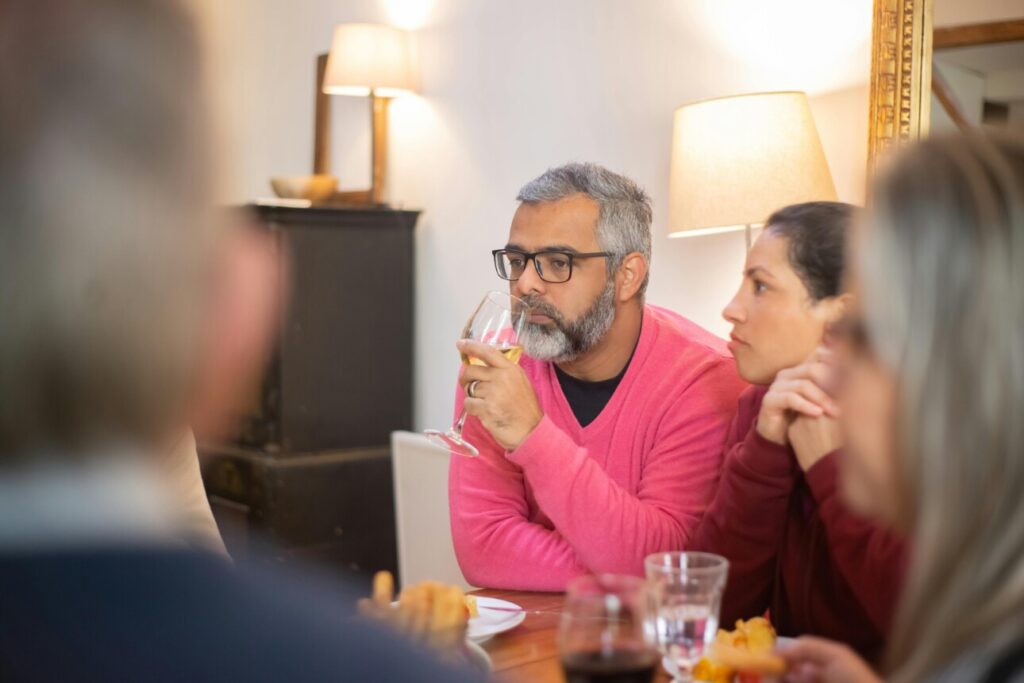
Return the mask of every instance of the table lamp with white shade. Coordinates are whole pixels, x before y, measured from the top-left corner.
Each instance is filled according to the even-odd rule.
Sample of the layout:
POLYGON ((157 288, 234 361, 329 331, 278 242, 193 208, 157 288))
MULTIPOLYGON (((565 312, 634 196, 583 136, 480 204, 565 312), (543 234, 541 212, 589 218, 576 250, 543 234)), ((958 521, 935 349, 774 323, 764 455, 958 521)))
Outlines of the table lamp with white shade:
POLYGON ((372 156, 371 187, 368 191, 342 192, 337 195, 342 201, 379 205, 385 202, 387 146, 387 111, 390 98, 417 91, 418 83, 415 53, 411 34, 399 28, 376 24, 342 24, 335 28, 330 52, 318 58, 316 126, 314 149, 314 173, 325 174, 329 173, 330 121, 328 95, 345 95, 369 97, 372 129, 372 156))
POLYGON ((835 188, 806 96, 803 92, 770 92, 711 99, 684 105, 675 111, 670 178, 669 237, 686 237, 744 230, 749 251, 752 227, 760 224, 774 211, 787 205, 811 201, 836 199, 835 188))

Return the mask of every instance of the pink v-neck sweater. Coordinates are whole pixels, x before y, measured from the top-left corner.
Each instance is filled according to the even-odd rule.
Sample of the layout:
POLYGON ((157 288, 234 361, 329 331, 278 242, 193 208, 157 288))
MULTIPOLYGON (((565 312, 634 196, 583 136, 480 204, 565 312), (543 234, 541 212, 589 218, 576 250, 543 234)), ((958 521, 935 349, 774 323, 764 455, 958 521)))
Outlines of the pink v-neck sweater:
MULTIPOLYGON (((722 340, 670 311, 649 305, 644 310, 641 334, 633 359, 608 404, 593 422, 581 429, 562 392, 552 364, 524 357, 521 364, 531 381, 545 416, 529 436, 514 452, 502 449, 475 418, 467 418, 463 434, 482 451, 478 459, 451 455, 449 478, 450 515, 454 545, 462 571, 472 585, 508 589, 562 591, 571 578, 591 572, 643 574, 643 558, 653 552, 682 549, 713 497, 721 465, 725 438, 743 386, 722 340)), ((463 393, 457 390, 456 415, 461 411, 463 393)))

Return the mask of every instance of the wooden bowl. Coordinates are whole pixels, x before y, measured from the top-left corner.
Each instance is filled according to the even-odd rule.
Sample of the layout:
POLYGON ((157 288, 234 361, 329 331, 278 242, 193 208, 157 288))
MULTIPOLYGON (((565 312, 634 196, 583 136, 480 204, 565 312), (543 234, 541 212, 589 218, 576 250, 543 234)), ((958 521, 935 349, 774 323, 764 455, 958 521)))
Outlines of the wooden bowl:
POLYGON ((307 176, 276 177, 271 179, 271 186, 278 197, 288 199, 306 199, 314 202, 326 200, 334 194, 337 188, 338 180, 334 176, 326 175, 311 175, 307 176))

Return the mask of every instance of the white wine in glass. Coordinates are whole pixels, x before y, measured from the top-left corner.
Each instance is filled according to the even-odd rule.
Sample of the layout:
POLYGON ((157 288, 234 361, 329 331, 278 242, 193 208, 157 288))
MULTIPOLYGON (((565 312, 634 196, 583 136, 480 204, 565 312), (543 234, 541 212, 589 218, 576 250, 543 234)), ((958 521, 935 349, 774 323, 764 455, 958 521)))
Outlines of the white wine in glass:
MULTIPOLYGON (((487 344, 495 348, 511 362, 518 363, 523 351, 520 342, 520 337, 528 315, 528 308, 524 302, 507 293, 493 291, 486 294, 468 321, 460 338, 487 344)), ((431 442, 456 454, 471 457, 480 455, 478 449, 462 437, 462 430, 467 416, 464 408, 453 427, 446 431, 428 430, 424 432, 431 442)), ((463 365, 486 365, 482 360, 462 354, 463 365)))
MULTIPOLYGON (((497 349, 506 359, 517 365, 522 355, 523 350, 521 346, 499 346, 497 349)), ((486 363, 479 359, 467 356, 466 354, 461 354, 463 365, 469 365, 486 366, 486 363)))

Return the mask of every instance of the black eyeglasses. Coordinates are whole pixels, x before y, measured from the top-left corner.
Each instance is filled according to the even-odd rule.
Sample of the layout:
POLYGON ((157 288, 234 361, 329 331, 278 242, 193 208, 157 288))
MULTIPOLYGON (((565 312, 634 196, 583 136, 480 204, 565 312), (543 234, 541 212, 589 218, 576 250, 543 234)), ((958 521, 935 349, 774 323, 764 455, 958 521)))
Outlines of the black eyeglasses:
POLYGON ((580 259, 613 256, 608 252, 599 252, 579 253, 554 250, 529 253, 507 249, 492 250, 495 268, 499 277, 508 281, 515 281, 522 277, 529 261, 533 261, 538 275, 543 281, 554 284, 567 282, 571 277, 575 260, 580 259))

